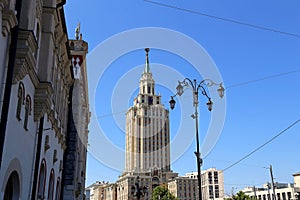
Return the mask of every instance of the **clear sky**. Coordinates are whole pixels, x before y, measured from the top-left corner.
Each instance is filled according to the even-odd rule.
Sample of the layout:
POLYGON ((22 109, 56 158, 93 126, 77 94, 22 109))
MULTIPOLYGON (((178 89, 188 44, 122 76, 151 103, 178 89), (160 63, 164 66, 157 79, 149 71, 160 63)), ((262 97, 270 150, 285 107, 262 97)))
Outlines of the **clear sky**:
MULTIPOLYGON (((124 139, 125 113, 137 92, 140 77, 145 59, 144 47, 150 47, 149 59, 154 78, 158 84, 156 91, 162 95, 165 106, 169 108, 168 102, 177 84, 177 77, 188 77, 192 79, 202 80, 205 73, 205 78, 215 78, 224 82, 227 97, 221 100, 215 99, 214 113, 209 113, 205 107, 206 99, 200 96, 200 124, 201 146, 205 146, 204 139, 214 118, 210 116, 221 111, 216 111, 221 104, 221 109, 226 108, 224 126, 213 148, 203 149, 204 157, 203 170, 212 167, 223 170, 278 134, 300 118, 300 25, 300 2, 296 0, 283 1, 275 0, 247 0, 209 1, 157 0, 153 1, 133 0, 128 1, 114 0, 109 1, 95 0, 83 1, 74 0, 66 2, 65 11, 69 37, 73 39, 76 26, 80 21, 83 37, 89 44, 88 67, 90 102, 96 108, 91 110, 92 114, 91 121, 100 124, 100 129, 111 145, 119 149, 114 152, 105 149, 100 137, 99 143, 96 138, 100 134, 98 128, 91 122, 86 185, 103 180, 112 182, 116 181, 124 165, 124 139), (159 33, 157 37, 162 40, 151 43, 152 37, 160 30, 166 30, 168 33, 159 33), (121 36, 139 33, 127 40, 121 36), (190 45, 191 41, 201 47, 202 51, 190 45), (213 72, 216 68, 221 78, 213 72), (177 34, 174 41, 172 34, 177 34), (194 63, 201 65, 194 67, 194 63)), ((300 171, 299 153, 300 149, 300 122, 290 128, 278 137, 240 163, 224 171, 224 181, 226 193, 231 195, 232 189, 236 191, 246 186, 260 187, 264 183, 270 181, 268 168, 272 163, 275 182, 293 182, 292 174, 300 171)), ((196 170, 194 134, 194 120, 187 115, 193 113, 191 90, 186 90, 182 97, 174 99, 179 103, 174 111, 170 111, 171 134, 172 169, 181 175, 196 170), (184 137, 186 133, 187 141, 182 140, 183 146, 176 138, 184 137)), ((221 119, 219 125, 223 125, 221 119)))

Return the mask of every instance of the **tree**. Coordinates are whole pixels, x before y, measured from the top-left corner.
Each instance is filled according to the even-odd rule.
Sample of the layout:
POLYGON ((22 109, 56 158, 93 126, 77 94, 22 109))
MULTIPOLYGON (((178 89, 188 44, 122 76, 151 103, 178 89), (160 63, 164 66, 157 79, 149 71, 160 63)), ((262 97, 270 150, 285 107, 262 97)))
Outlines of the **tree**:
POLYGON ((175 197, 175 196, 171 194, 167 188, 162 186, 159 186, 155 187, 152 193, 152 200, 177 200, 179 199, 175 197))
POLYGON ((226 198, 226 200, 250 200, 251 198, 243 192, 241 191, 240 191, 235 195, 234 195, 230 198, 226 198))

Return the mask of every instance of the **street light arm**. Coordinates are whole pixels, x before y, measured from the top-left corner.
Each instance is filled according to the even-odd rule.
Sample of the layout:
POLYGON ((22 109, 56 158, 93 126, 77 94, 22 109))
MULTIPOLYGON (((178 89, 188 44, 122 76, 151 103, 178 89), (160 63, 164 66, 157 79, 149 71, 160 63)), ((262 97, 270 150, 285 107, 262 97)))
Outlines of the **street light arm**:
POLYGON ((210 98, 207 93, 205 89, 202 85, 199 84, 197 88, 197 92, 200 88, 202 95, 203 95, 207 97, 209 100, 210 98))

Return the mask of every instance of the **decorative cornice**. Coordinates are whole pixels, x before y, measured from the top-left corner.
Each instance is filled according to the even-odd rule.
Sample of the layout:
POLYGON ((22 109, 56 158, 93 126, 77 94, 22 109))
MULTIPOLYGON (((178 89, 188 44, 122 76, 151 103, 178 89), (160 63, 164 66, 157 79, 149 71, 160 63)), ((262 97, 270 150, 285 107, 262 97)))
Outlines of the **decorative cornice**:
POLYGON ((53 7, 42 6, 42 11, 43 13, 52 14, 54 15, 56 11, 56 9, 57 8, 53 7))
POLYGON ((4 37, 7 36, 10 31, 10 29, 17 25, 18 23, 15 13, 13 10, 8 10, 4 9, 2 12, 2 34, 4 37))
POLYGON ((6 6, 8 6, 8 0, 0 0, 0 9, 2 9, 6 6))
MULTIPOLYGON (((86 54, 88 51, 88 43, 83 40, 70 40, 69 42, 70 50, 76 51, 76 54, 81 54, 78 51, 85 51, 82 54, 85 55, 86 55, 86 54)), ((72 55, 75 53, 71 53, 72 55)))
POLYGON ((38 80, 37 75, 35 71, 36 61, 34 54, 37 50, 37 43, 34 36, 33 32, 29 30, 20 30, 19 33, 17 50, 16 55, 16 63, 14 69, 14 76, 13 83, 17 83, 20 80, 24 78, 27 73, 29 74, 36 87, 38 83, 38 80))
MULTIPOLYGON (((53 110, 51 110, 51 102, 52 104, 51 98, 52 92, 53 94, 52 84, 49 82, 40 82, 36 88, 34 98, 34 120, 36 121, 41 118, 44 114, 45 113, 50 110, 53 112, 53 110)), ((48 115, 51 121, 51 119, 49 113, 48 114, 48 115)), ((52 124, 53 126, 53 123, 52 124)))

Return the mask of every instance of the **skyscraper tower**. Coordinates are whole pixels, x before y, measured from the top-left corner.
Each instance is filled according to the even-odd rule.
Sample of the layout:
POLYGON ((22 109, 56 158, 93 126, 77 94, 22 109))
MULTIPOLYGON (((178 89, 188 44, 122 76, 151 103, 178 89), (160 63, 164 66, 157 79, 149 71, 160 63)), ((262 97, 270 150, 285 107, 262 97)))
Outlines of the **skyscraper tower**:
POLYGON ((146 48, 146 63, 140 81, 139 92, 133 103, 133 106, 129 108, 126 114, 126 155, 125 172, 133 172, 142 173, 157 170, 164 172, 170 172, 170 139, 169 116, 169 111, 165 108, 161 101, 161 96, 155 94, 155 83, 150 70, 148 53, 149 55, 149 48, 146 48))

